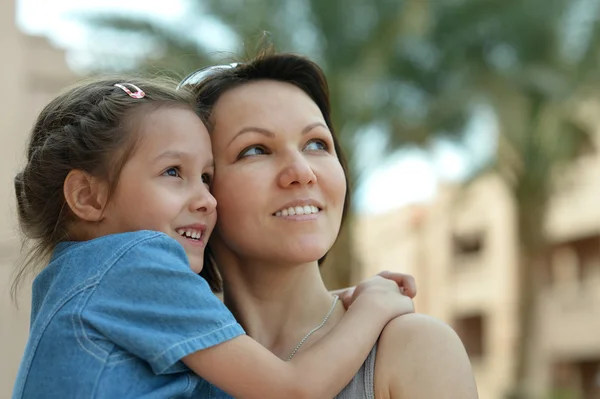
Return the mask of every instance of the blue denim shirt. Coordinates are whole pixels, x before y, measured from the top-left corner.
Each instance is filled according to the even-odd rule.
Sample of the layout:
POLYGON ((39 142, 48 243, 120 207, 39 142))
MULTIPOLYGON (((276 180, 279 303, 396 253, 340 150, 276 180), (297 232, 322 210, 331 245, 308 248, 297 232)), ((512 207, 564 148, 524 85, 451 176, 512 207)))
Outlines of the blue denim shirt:
POLYGON ((48 266, 38 275, 33 284, 30 335, 13 392, 13 398, 78 398, 212 398, 229 397, 191 372, 180 360, 184 356, 229 340, 244 333, 230 312, 212 293, 206 281, 191 270, 185 252, 178 242, 164 234, 150 231, 142 231, 107 236, 84 242, 63 242, 57 247, 48 266))

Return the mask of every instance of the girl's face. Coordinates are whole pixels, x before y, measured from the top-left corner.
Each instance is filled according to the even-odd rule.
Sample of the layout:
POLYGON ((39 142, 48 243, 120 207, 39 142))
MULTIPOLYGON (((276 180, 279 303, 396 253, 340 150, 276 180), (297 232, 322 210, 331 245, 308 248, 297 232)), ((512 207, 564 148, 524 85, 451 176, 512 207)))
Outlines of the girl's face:
POLYGON ((153 230, 165 233, 180 242, 188 255, 191 267, 196 272, 200 272, 203 266, 204 247, 216 223, 216 201, 209 191, 208 186, 213 176, 214 170, 210 139, 206 128, 193 111, 181 108, 161 108, 141 117, 140 143, 123 168, 115 191, 106 209, 103 222, 113 232, 121 232, 141 230, 153 230))
POLYGON ((226 92, 216 103, 212 113, 214 129, 211 135, 216 169, 212 190, 219 203, 218 240, 238 256, 245 259, 294 264, 316 261, 328 251, 336 240, 340 226, 346 189, 344 172, 335 152, 333 138, 317 105, 302 90, 291 84, 275 81, 263 80, 249 83, 226 92))

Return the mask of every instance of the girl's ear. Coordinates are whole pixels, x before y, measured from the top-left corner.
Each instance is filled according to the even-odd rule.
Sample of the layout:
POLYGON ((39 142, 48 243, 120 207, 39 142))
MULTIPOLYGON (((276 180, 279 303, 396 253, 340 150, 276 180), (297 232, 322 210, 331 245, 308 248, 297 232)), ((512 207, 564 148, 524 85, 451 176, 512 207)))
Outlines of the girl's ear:
POLYGON ((108 186, 107 182, 102 181, 80 170, 71 170, 65 179, 63 186, 63 191, 65 199, 70 209, 76 216, 82 220, 92 222, 97 222, 102 221, 108 195, 108 186))

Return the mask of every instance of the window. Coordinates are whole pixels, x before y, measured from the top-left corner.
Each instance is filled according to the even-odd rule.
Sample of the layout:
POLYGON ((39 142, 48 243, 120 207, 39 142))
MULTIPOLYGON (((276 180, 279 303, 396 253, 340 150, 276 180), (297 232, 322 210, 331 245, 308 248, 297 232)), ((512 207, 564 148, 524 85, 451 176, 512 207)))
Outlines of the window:
POLYGON ((453 234, 453 251, 456 256, 471 256, 480 254, 484 248, 484 234, 481 232, 475 232, 471 233, 453 234))
POLYGON ((485 327, 484 316, 480 314, 457 318, 453 324, 455 330, 462 341, 469 356, 472 359, 480 358, 485 355, 485 341, 484 337, 485 333, 485 327))
POLYGON ((579 239, 572 242, 572 245, 576 252, 579 264, 579 279, 584 280, 591 276, 594 272, 600 270, 600 236, 596 235, 579 239))
POLYGON ((568 360, 558 361, 552 365, 551 387, 552 385, 553 398, 563 398, 600 399, 600 359, 590 359, 583 361, 578 361, 568 360))
POLYGON ((553 282, 558 283, 566 281, 582 281, 586 280, 594 275, 600 275, 600 235, 595 234, 590 236, 580 238, 556 244, 552 247, 551 252, 552 266, 551 273, 553 282))
POLYGON ((595 359, 582 362, 579 365, 581 375, 581 379, 583 395, 582 397, 585 399, 596 399, 600 398, 600 359, 595 359))

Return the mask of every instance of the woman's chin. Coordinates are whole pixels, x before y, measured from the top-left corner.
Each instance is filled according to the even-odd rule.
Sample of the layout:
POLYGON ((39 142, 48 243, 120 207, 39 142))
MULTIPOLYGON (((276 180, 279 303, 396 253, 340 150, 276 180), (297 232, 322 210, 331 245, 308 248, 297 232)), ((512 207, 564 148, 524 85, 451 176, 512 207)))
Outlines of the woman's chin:
POLYGON ((320 245, 318 246, 304 246, 292 248, 282 253, 279 254, 278 258, 286 261, 283 263, 294 264, 302 264, 306 263, 315 262, 322 258, 329 250, 331 248, 320 245))

